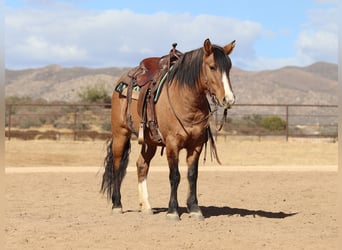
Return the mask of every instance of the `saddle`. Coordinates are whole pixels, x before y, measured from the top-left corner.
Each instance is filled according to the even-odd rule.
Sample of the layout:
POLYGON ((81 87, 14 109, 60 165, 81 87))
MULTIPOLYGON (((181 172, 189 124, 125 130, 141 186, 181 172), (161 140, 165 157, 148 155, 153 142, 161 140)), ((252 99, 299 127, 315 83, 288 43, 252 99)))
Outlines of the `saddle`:
POLYGON ((127 81, 127 89, 126 96, 127 100, 126 115, 127 121, 133 131, 138 137, 138 141, 140 144, 144 143, 145 137, 145 133, 150 132, 150 137, 155 143, 160 144, 165 143, 159 129, 155 113, 155 104, 158 98, 159 90, 164 82, 166 74, 174 63, 178 60, 182 53, 176 50, 177 43, 173 43, 173 47, 167 55, 160 57, 152 57, 144 59, 140 62, 139 66, 131 70, 128 74, 129 81, 127 81), (139 130, 139 134, 134 128, 130 112, 130 107, 132 99, 136 94, 136 89, 139 89, 139 94, 137 100, 137 109, 141 119, 139 130))

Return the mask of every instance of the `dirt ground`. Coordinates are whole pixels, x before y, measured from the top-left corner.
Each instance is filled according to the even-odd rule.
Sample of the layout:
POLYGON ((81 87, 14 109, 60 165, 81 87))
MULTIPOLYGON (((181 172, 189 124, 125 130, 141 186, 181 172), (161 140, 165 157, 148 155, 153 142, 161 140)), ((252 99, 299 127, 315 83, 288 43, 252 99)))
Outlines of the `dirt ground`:
POLYGON ((168 221, 165 217, 169 195, 168 173, 165 158, 158 156, 153 160, 148 182, 151 202, 155 212, 152 216, 138 212, 138 191, 134 164, 139 147, 133 142, 129 170, 122 186, 122 200, 125 213, 120 215, 111 213, 111 205, 103 195, 99 193, 105 145, 103 141, 93 142, 13 141, 6 142, 6 170, 17 169, 16 173, 9 171, 6 176, 6 203, 5 249, 268 249, 337 249, 338 234, 337 217, 337 143, 313 140, 293 140, 289 142, 274 139, 254 140, 240 139, 225 140, 219 141, 218 148, 223 167, 211 162, 208 154, 204 168, 201 161, 198 185, 198 199, 206 220, 200 221, 189 217, 185 208, 187 185, 185 167, 181 170, 182 177, 178 197, 181 208, 181 218, 179 222, 168 221), (34 167, 45 171, 22 171, 34 167), (65 168, 81 170, 77 172, 66 172, 65 168), (92 167, 93 171, 83 171, 84 167, 92 167), (61 171, 47 171, 60 168, 61 171))

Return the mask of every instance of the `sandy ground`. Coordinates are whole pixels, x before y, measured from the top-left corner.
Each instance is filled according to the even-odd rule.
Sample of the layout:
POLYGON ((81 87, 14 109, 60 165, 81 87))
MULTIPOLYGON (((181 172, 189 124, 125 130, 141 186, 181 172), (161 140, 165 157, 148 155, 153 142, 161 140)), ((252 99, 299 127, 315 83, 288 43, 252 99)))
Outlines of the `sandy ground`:
MULTIPOLYGON (((219 138, 217 145, 219 157, 223 166, 259 166, 272 165, 276 166, 285 165, 337 165, 338 157, 337 158, 338 144, 317 139, 298 139, 287 142, 282 139, 270 139, 254 140, 234 137, 231 139, 224 140, 219 138)), ((106 145, 104 141, 84 142, 62 141, 30 141, 12 140, 6 142, 5 146, 6 150, 5 158, 7 167, 48 166, 84 166, 101 167, 103 162, 106 150, 106 145)), ((130 162, 130 166, 134 167, 140 147, 136 141, 132 141, 130 162)), ((165 157, 160 155, 160 150, 158 150, 151 164, 153 166, 168 166, 165 157)), ((204 151, 202 154, 200 164, 206 166, 218 166, 216 162, 211 160, 208 149, 206 164, 203 164, 204 151)), ((185 165, 185 152, 181 152, 180 161, 180 165, 185 165)))
POLYGON ((181 222, 166 221, 165 217, 169 194, 168 174, 165 160, 158 155, 152 163, 149 181, 150 200, 155 212, 152 216, 138 212, 138 196, 136 175, 134 171, 134 163, 138 149, 133 142, 130 166, 122 188, 122 200, 125 213, 120 215, 111 213, 111 204, 99 192, 101 177, 101 167, 105 150, 104 142, 6 141, 6 200, 5 249, 273 249, 337 249, 337 171, 337 144, 319 141, 298 140, 287 142, 280 140, 267 140, 257 141, 233 139, 229 141, 219 141, 218 147, 223 166, 210 162, 210 156, 199 174, 198 193, 199 202, 205 217, 205 221, 198 221, 188 216, 185 209, 187 187, 185 168, 182 166, 182 178, 179 190, 179 200, 181 208, 181 222), (38 168, 43 171, 20 171, 20 169, 38 168), (80 171, 63 171, 68 168, 80 171), (62 170, 53 172, 47 170, 58 169, 62 170), (17 172, 9 171, 17 168, 17 172))

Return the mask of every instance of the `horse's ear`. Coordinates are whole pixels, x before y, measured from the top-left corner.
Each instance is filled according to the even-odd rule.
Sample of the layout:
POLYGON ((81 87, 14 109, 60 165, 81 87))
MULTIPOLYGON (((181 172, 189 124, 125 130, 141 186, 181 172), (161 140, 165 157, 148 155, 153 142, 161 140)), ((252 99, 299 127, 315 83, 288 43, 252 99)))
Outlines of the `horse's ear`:
POLYGON ((204 49, 204 53, 207 57, 208 56, 212 53, 213 50, 212 45, 208 37, 204 42, 203 51, 204 49))
POLYGON ((233 41, 227 45, 225 47, 224 45, 224 50, 227 56, 228 55, 229 55, 233 50, 235 46, 236 42, 235 40, 233 41))

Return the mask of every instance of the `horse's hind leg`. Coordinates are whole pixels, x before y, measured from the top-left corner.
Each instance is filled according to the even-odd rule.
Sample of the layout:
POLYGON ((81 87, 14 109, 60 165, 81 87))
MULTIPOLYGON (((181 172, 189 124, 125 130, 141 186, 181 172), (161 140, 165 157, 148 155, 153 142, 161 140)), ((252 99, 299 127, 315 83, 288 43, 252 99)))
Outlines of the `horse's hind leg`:
POLYGON ((111 198, 113 206, 112 205, 113 212, 122 213, 121 194, 120 190, 122 181, 126 173, 129 158, 130 148, 130 141, 128 137, 115 137, 108 146, 106 159, 105 160, 105 171, 103 175, 101 190, 103 193, 107 191, 108 198, 111 198))
POLYGON ((143 144, 141 148, 141 152, 138 159, 136 163, 137 169, 138 180, 139 202, 140 207, 141 211, 145 213, 151 214, 153 213, 149 200, 149 198, 147 186, 147 177, 149 169, 150 162, 153 157, 154 156, 156 151, 156 147, 155 145, 151 145, 143 144))

